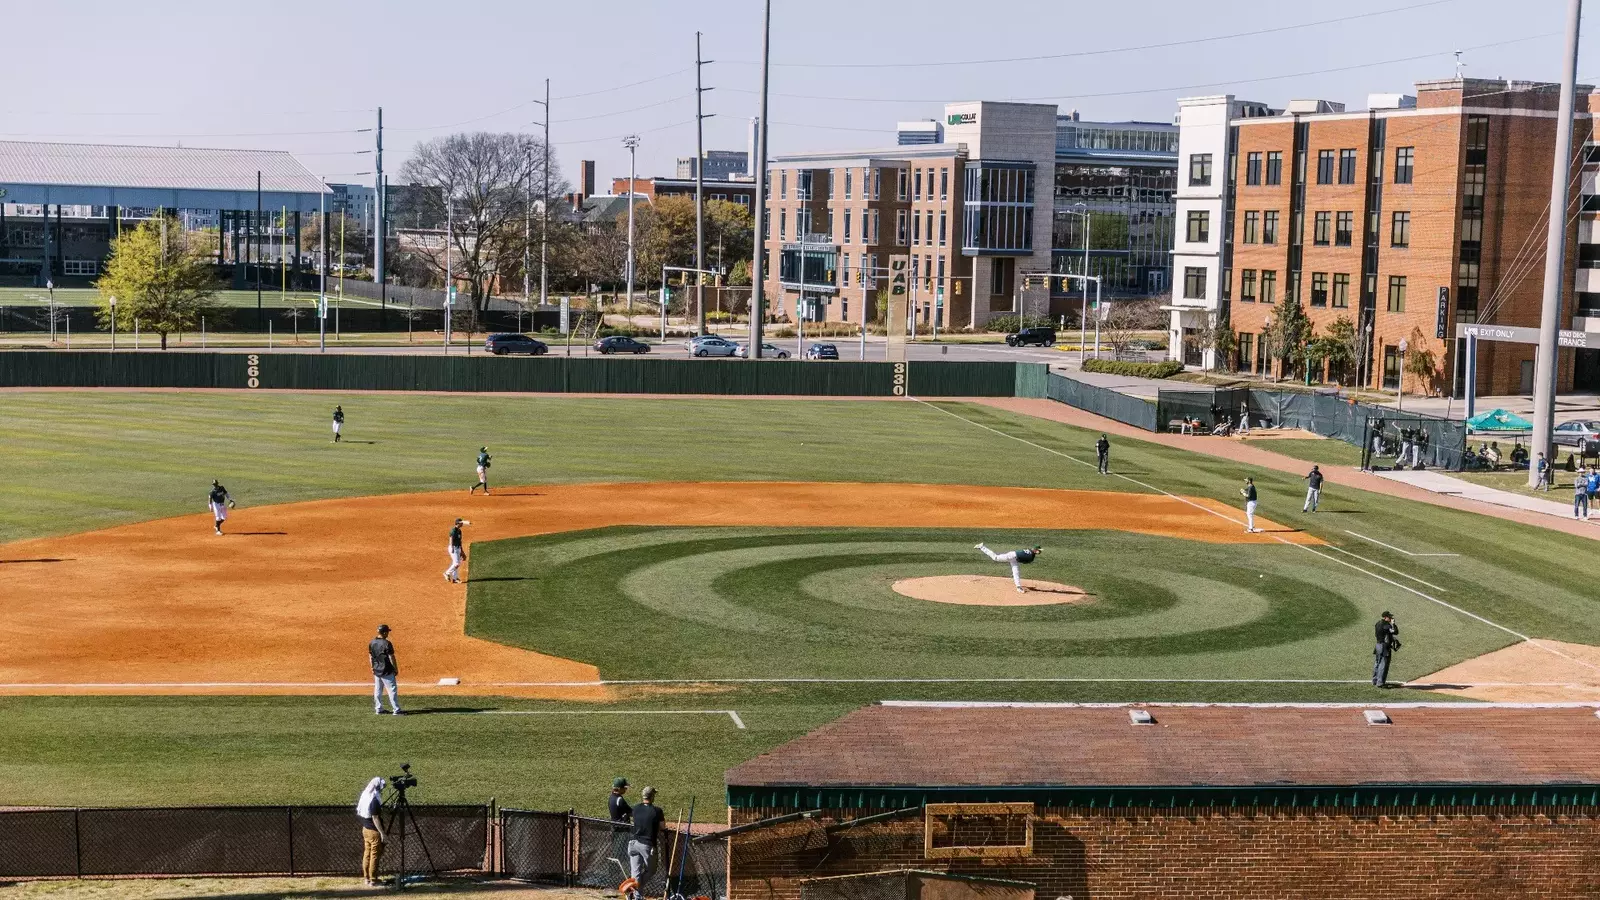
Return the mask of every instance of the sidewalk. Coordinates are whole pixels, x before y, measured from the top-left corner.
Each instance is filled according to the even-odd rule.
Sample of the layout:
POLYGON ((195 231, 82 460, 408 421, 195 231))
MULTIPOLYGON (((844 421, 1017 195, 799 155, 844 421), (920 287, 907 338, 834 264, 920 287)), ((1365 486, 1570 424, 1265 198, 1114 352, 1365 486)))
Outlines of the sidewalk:
MULTIPOLYGON (((1435 470, 1402 471, 1376 471, 1372 473, 1378 477, 1419 488, 1438 494, 1453 496, 1488 504, 1560 517, 1572 521, 1572 505, 1552 499, 1547 500, 1475 484, 1435 470)), ((1551 496, 1561 496, 1553 491, 1551 496)))

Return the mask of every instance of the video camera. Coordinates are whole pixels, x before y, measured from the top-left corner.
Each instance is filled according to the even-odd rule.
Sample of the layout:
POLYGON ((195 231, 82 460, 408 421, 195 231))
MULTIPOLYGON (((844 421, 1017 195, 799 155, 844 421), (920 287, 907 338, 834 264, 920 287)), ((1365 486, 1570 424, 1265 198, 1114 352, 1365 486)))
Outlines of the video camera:
POLYGON ((395 790, 403 794, 405 790, 416 787, 418 783, 417 777, 410 773, 410 763, 402 763, 400 767, 402 774, 389 776, 388 780, 391 787, 395 790))

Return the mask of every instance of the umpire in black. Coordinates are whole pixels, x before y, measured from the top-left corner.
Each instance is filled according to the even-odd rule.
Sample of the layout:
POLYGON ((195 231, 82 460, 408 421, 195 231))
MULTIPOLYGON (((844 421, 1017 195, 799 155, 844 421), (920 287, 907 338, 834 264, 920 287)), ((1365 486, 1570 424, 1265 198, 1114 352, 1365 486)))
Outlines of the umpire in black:
POLYGON ((1398 637, 1399 630, 1392 613, 1385 610, 1375 626, 1375 645, 1374 654, 1375 660, 1372 680, 1373 686, 1388 687, 1387 676, 1393 652, 1401 649, 1401 643, 1398 637))

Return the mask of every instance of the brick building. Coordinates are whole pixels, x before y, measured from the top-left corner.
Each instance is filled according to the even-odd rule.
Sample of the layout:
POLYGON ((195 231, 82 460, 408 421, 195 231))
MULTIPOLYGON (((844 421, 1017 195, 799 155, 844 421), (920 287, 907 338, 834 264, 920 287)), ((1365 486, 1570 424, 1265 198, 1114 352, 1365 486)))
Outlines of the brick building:
MULTIPOLYGON (((716 200, 736 203, 749 208, 754 203, 755 183, 753 178, 732 177, 719 180, 706 179, 703 188, 705 200, 709 202, 716 200)), ((692 199, 696 192, 696 181, 692 178, 638 177, 632 180, 634 193, 648 201, 653 201, 656 197, 685 196, 692 199)), ((612 179, 612 196, 626 196, 629 191, 629 180, 626 176, 612 179)))
MULTIPOLYGON (((1260 342, 1283 304, 1298 301, 1319 335, 1344 318, 1357 333, 1354 370, 1316 373, 1368 386, 1419 392, 1449 391, 1465 370, 1464 341, 1454 338, 1456 324, 1538 326, 1542 301, 1542 272, 1558 85, 1457 78, 1418 83, 1415 95, 1371 95, 1367 110, 1351 112, 1331 101, 1293 101, 1282 111, 1224 96, 1181 99, 1178 216, 1182 231, 1175 250, 1171 340, 1172 356, 1194 365, 1214 362, 1200 337, 1211 322, 1227 320, 1238 349, 1222 367, 1265 374, 1277 366, 1260 342), (1403 372, 1401 341, 1410 354, 1425 353, 1435 361, 1428 376, 1403 372)), ((1600 100, 1583 85, 1569 209, 1569 265, 1561 327, 1600 331, 1600 297, 1584 275, 1574 292, 1575 272, 1600 260, 1594 221, 1595 154, 1589 108, 1600 100)), ((1478 362, 1478 391, 1496 394, 1532 392, 1533 346, 1483 341, 1478 362)), ((1563 352, 1560 387, 1600 388, 1600 351, 1563 352)))
POLYGON ((1571 898, 1600 896, 1600 720, 1590 708, 1516 708, 1445 704, 1397 704, 1379 712, 1348 706, 1155 706, 1142 709, 1064 704, 886 704, 864 708, 729 771, 729 900, 800 900, 839 894, 814 880, 876 872, 930 872, 1030 886, 1038 898, 1220 897, 1283 900, 1335 897, 1451 898, 1461 896, 1571 898))
POLYGON ((1147 296, 1166 289, 1173 243, 1173 193, 1176 177, 1177 129, 1168 123, 1093 123, 1046 104, 965 102, 947 104, 942 124, 894 147, 775 157, 771 165, 765 245, 769 258, 766 292, 772 312, 794 318, 855 322, 875 314, 875 278, 885 275, 891 257, 903 257, 912 275, 911 311, 918 327, 975 328, 1028 302, 1028 315, 1078 316, 1082 293, 1047 275, 1084 272, 1103 277, 1106 297, 1147 296), (1038 296, 1021 291, 1031 274, 1038 296))

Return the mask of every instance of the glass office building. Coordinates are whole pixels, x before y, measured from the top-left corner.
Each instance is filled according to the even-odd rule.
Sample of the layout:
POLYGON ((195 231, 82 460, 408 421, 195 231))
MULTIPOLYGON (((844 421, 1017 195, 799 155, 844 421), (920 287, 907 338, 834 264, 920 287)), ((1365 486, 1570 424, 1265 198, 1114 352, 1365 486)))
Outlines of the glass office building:
MULTIPOLYGON (((1088 223, 1088 273, 1102 278, 1107 296, 1149 296, 1167 292, 1176 225, 1175 206, 1178 157, 1178 127, 1161 123, 1084 123, 1071 116, 1060 116, 1057 127, 1052 236, 1052 272, 1077 275, 1084 272, 1085 219, 1088 223)), ((1059 282, 1052 282, 1053 293, 1061 295, 1059 282)))

